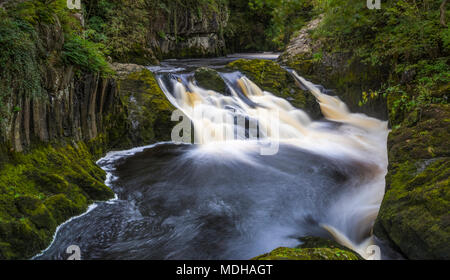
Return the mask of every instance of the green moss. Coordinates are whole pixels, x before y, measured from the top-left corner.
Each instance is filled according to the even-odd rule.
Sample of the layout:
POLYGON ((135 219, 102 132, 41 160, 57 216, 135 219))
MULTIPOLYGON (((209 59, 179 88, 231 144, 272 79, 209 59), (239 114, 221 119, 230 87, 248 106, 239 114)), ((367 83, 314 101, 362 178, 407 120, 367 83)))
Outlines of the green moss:
POLYGON ((307 238, 302 238, 303 244, 295 248, 280 247, 268 253, 253 258, 253 260, 361 260, 362 258, 356 253, 332 241, 316 237, 305 237, 307 238))
POLYGON ((72 145, 50 146, 37 147, 28 153, 13 153, 8 155, 9 159, 2 167, 0 177, 0 258, 28 258, 45 248, 50 242, 57 225, 71 217, 84 212, 89 204, 96 200, 104 200, 113 197, 113 193, 108 187, 104 185, 105 175, 104 171, 97 166, 84 143, 80 142, 72 145))
POLYGON ((314 97, 309 93, 300 89, 295 83, 294 79, 289 72, 282 68, 278 63, 269 60, 255 59, 256 60, 239 59, 227 65, 228 68, 241 71, 243 73, 251 80, 255 83, 262 89, 282 98, 286 99, 295 107, 305 110, 313 116, 320 116, 320 111, 314 97))
POLYGON ((152 143, 156 141, 170 140, 171 130, 173 125, 170 119, 172 112, 175 108, 167 99, 165 95, 160 88, 153 74, 149 70, 145 69, 140 71, 132 73, 125 77, 118 80, 118 89, 123 111, 107 117, 120 125, 108 128, 108 137, 107 142, 112 143, 117 142, 116 146, 127 147, 152 143))
POLYGON ((383 239, 388 240, 406 256, 412 259, 450 259, 450 216, 448 210, 450 206, 450 155, 448 150, 450 138, 449 124, 444 120, 450 117, 450 105, 431 105, 420 109, 420 113, 412 112, 405 120, 400 127, 393 130, 389 137, 389 171, 386 178, 387 190, 381 206, 375 227, 375 234, 383 239))
POLYGON ((226 89, 226 84, 218 73, 218 72, 212 69, 205 67, 200 67, 202 68, 198 68, 195 72, 195 81, 196 79, 198 85, 203 88, 213 90, 221 93, 225 93, 226 89))
POLYGON ((54 195, 47 198, 44 202, 46 207, 52 214, 57 224, 61 224, 69 218, 79 213, 79 208, 72 200, 68 199, 66 194, 60 194, 54 195))

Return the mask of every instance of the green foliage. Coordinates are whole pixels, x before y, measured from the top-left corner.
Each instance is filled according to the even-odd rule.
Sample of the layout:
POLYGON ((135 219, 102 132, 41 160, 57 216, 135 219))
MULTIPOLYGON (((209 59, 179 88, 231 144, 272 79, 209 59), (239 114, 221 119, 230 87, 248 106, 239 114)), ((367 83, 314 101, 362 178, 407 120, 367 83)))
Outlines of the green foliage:
POLYGON ((265 31, 267 36, 274 42, 279 49, 283 48, 288 44, 290 39, 294 32, 301 29, 313 16, 313 6, 311 1, 297 0, 277 0, 279 1, 272 0, 274 8, 272 12, 271 27, 265 31))
POLYGON ((111 71, 107 62, 103 54, 100 50, 102 46, 101 44, 95 43, 84 39, 79 36, 75 35, 75 36, 66 37, 63 49, 62 57, 65 62, 69 64, 77 65, 83 70, 88 72, 99 73, 110 73, 111 71))
POLYGON ((318 105, 313 95, 301 90, 296 84, 291 74, 274 61, 258 59, 251 60, 243 59, 239 59, 228 64, 227 67, 234 70, 238 70, 245 74, 248 78, 256 84, 263 90, 270 92, 275 95, 288 100, 294 107, 304 109, 311 117, 317 117, 320 112, 318 105))
POLYGON ((67 0, 30 0, 28 1, 12 1, 11 5, 15 5, 11 10, 14 17, 23 19, 33 25, 39 24, 51 24, 55 23, 58 19, 58 17, 63 18, 61 17, 67 13, 67 0))
POLYGON ((4 13, 0 12, 0 108, 0 136, 4 133, 4 128, 16 106, 16 96, 40 96, 42 92, 41 83, 40 69, 42 50, 39 39, 33 27, 23 20, 10 18, 4 13))

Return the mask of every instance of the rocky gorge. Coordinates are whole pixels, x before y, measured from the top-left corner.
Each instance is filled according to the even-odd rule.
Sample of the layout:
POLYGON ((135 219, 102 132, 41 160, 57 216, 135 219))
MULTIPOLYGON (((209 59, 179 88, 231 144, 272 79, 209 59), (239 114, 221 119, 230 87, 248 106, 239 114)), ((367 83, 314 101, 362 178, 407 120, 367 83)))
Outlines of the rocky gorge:
MULTIPOLYGON (((1 73, 0 140, 0 259, 29 259, 48 246, 58 225, 72 217, 83 213, 92 202, 114 198, 114 193, 105 183, 106 173, 94 163, 108 151, 125 149, 169 140, 173 124, 170 118, 174 107, 161 89, 156 77, 146 66, 157 64, 164 59, 222 56, 227 52, 227 24, 232 21, 227 1, 178 1, 173 7, 168 0, 157 6, 156 1, 126 1, 112 8, 101 1, 93 1, 84 11, 66 11, 54 0, 55 6, 47 11, 38 0, 28 1, 2 1, 0 9, 0 41, 3 52, 0 56, 1 73), (69 43, 78 42, 68 33, 88 30, 84 38, 107 35, 109 41, 103 42, 111 47, 103 61, 95 56, 102 46, 85 46, 89 60, 85 63, 78 61, 80 54, 71 52, 69 43), (117 29, 107 29, 108 25, 117 29)), ((277 61, 240 59, 230 62, 226 69, 241 71, 261 88, 287 100, 295 107, 305 109, 315 120, 322 117, 314 97, 298 87, 286 67, 329 89, 347 103, 351 110, 389 121, 391 129, 387 145, 389 161, 385 195, 374 228, 375 237, 408 259, 449 259, 449 130, 448 83, 439 81, 432 87, 430 101, 403 109, 404 94, 392 90, 382 94, 383 82, 394 76, 387 60, 375 66, 356 59, 350 49, 334 50, 319 32, 333 18, 327 13, 319 13, 294 35, 277 61)), ((335 243, 311 238, 298 248, 280 248, 256 259, 361 259, 358 254, 335 243)), ((199 85, 224 93, 226 85, 216 71, 206 67, 195 72, 199 85)), ((420 69, 400 71, 398 82, 411 92, 415 90, 414 82, 420 69)), ((448 59, 448 51, 442 43, 435 56, 448 59)))

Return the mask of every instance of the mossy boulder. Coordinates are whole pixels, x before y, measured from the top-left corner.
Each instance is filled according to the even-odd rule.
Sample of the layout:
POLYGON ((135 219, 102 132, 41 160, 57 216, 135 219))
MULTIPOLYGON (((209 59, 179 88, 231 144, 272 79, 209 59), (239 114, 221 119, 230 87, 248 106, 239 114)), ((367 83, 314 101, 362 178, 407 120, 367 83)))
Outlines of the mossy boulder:
POLYGON ((208 89, 216 91, 221 93, 225 93, 226 89, 226 85, 224 81, 217 71, 213 69, 205 67, 201 67, 196 70, 194 76, 196 81, 198 85, 199 86, 205 89, 208 89))
POLYGON ((355 252, 333 241, 317 237, 305 237, 301 238, 302 244, 295 248, 280 247, 268 253, 253 258, 253 260, 362 260, 361 256, 355 252))
POLYGON ((390 133, 388 141, 389 153, 389 166, 386 178, 386 193, 375 226, 375 233, 378 237, 387 241, 409 259, 450 259, 450 184, 449 180, 450 172, 450 121, 450 105, 430 105, 425 107, 421 107, 409 114, 401 124, 390 133))
POLYGON ((6 153, 7 161, 2 165, 0 175, 0 259, 22 259, 31 257, 49 245, 57 225, 74 216, 83 213, 92 202, 112 198, 115 194, 104 184, 105 172, 95 164, 94 159, 83 142, 68 144, 62 144, 51 146, 38 146, 28 153, 6 153))
POLYGON ((309 113, 313 117, 317 117, 321 115, 319 107, 314 97, 310 93, 299 88, 296 84, 294 79, 288 71, 283 68, 277 63, 270 60, 256 59, 252 60, 244 59, 239 59, 228 64, 227 67, 233 70, 239 70, 262 89, 287 100, 295 107, 302 109, 309 113))
POLYGON ((130 72, 122 71, 121 76, 117 77, 117 88, 120 101, 120 106, 119 110, 107 116, 107 121, 114 125, 107 128, 107 139, 104 141, 117 148, 128 148, 134 146, 144 145, 160 141, 170 140, 171 131, 173 124, 170 118, 172 113, 175 108, 168 100, 160 88, 153 74, 149 70, 142 68, 134 69, 130 72))

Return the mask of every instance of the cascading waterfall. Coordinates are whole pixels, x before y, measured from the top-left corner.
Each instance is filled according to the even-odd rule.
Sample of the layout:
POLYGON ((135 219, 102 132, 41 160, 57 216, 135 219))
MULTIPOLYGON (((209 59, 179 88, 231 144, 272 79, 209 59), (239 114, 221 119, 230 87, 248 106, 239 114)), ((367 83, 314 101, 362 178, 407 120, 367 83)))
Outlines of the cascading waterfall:
POLYGON ((387 156, 386 143, 388 133, 387 122, 349 111, 346 105, 338 97, 325 94, 318 87, 292 71, 291 73, 300 86, 310 91, 315 97, 326 120, 340 124, 329 129, 323 122, 312 121, 304 111, 294 107, 287 101, 261 89, 245 76, 235 73, 222 75, 228 86, 229 96, 214 91, 201 88, 189 77, 170 79, 169 86, 160 78, 159 83, 171 102, 192 120, 195 131, 195 141, 200 145, 199 149, 207 149, 209 153, 224 152, 243 157, 247 153, 255 153, 255 145, 270 142, 277 142, 298 147, 313 153, 345 161, 350 161, 357 165, 363 166, 367 171, 362 185, 351 191, 350 197, 344 197, 331 205, 329 210, 330 220, 319 225, 329 232, 336 241, 356 251, 365 258, 369 258, 373 252, 368 247, 374 244, 371 231, 379 209, 384 193, 388 160, 387 156), (249 127, 246 127, 245 118, 254 120, 253 125, 249 121, 249 127), (253 146, 248 144, 253 140, 258 140, 253 146))

